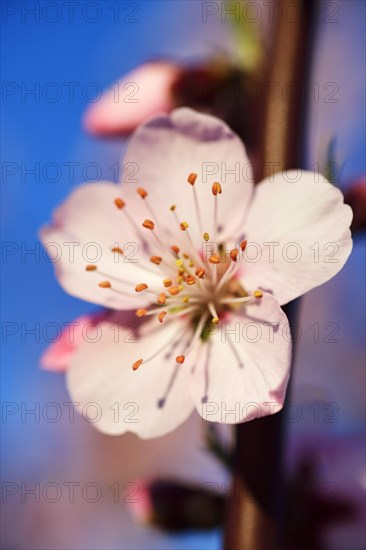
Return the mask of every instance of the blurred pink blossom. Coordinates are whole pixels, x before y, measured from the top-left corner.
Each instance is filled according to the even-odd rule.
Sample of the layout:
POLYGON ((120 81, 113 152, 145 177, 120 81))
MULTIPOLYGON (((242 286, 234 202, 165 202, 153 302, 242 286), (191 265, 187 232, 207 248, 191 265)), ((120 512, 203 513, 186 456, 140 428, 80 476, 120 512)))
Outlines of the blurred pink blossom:
POLYGON ((159 112, 169 112, 173 107, 172 88, 182 71, 176 64, 162 61, 148 62, 138 67, 126 75, 118 82, 118 86, 113 85, 102 95, 101 99, 89 106, 84 118, 84 126, 89 133, 96 135, 110 135, 127 134, 132 131, 146 119, 159 112))

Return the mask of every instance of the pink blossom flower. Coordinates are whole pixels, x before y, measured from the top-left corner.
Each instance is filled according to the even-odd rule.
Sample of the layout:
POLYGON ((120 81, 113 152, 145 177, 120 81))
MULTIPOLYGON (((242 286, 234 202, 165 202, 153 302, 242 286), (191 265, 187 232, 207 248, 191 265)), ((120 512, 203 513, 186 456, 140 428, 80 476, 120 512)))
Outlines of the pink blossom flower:
POLYGON ((138 182, 126 178, 123 187, 107 182, 82 186, 55 212, 53 224, 43 229, 41 235, 44 244, 56 243, 62 254, 56 265, 58 279, 66 291, 80 298, 118 310, 137 308, 136 316, 148 319, 136 332, 128 326, 117 334, 107 322, 101 322, 101 337, 94 343, 83 342, 73 356, 67 375, 68 387, 74 400, 83 404, 94 400, 104 413, 94 425, 104 433, 115 434, 132 431, 144 438, 159 436, 174 429, 187 419, 195 407, 205 420, 226 423, 237 423, 277 412, 283 405, 290 367, 291 345, 287 320, 281 306, 330 279, 341 269, 351 252, 352 242, 349 228, 352 217, 351 209, 343 203, 343 194, 318 173, 294 171, 276 174, 254 188, 250 166, 243 143, 220 119, 184 108, 154 118, 139 128, 130 140, 123 166, 134 167, 138 182), (113 414, 113 403, 136 403, 136 423, 125 423, 121 414, 113 414), (97 262, 88 262, 86 251, 92 245, 99 250, 97 262), (76 243, 70 256, 70 241, 76 243))
POLYGON ((127 74, 119 81, 108 89, 97 102, 93 103, 88 109, 84 118, 84 126, 91 133, 97 135, 129 134, 142 122, 156 113, 163 111, 169 111, 173 108, 172 87, 182 71, 178 66, 172 63, 160 61, 146 63, 127 74))

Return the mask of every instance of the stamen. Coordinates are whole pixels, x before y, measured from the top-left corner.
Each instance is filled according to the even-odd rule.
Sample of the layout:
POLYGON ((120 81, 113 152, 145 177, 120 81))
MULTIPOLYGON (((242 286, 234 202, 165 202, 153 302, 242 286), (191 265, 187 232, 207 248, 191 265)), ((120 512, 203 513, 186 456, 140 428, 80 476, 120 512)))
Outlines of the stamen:
MULTIPOLYGON (((148 196, 148 192, 143 188, 142 189, 141 187, 136 190, 140 197, 144 200, 145 204, 146 207, 150 215, 153 219, 158 219, 154 210, 151 204, 151 200, 146 200, 148 196)), ((167 230, 168 232, 170 231, 168 230, 167 230)))
POLYGON ((200 278, 201 279, 203 279, 205 274, 205 269, 198 267, 200 268, 197 268, 195 272, 196 276, 200 278))
POLYGON ((148 289, 148 285, 144 283, 139 283, 141 284, 136 285, 135 290, 137 292, 141 292, 147 289, 148 289))
POLYGON ((212 302, 208 304, 208 308, 213 317, 211 322, 214 324, 218 324, 219 322, 219 317, 215 308, 212 302))
POLYGON ((154 230, 155 226, 154 222, 150 219, 145 219, 143 223, 142 224, 143 227, 151 231, 151 232, 158 244, 161 249, 164 250, 164 246, 162 242, 155 232, 154 230))
MULTIPOLYGON (((133 364, 133 370, 136 370, 140 366, 143 361, 145 365, 156 357, 166 348, 168 344, 164 343, 161 347, 146 360, 140 359, 133 364)), ((173 338, 175 341, 177 334, 181 332, 181 328, 175 332, 173 338)), ((182 336, 180 336, 181 340, 182 336)))
POLYGON ((209 241, 210 239, 210 237, 208 233, 206 231, 203 235, 203 238, 205 242, 209 241))
POLYGON ((230 257, 233 262, 236 262, 238 257, 238 250, 236 249, 234 249, 230 251, 230 257))
POLYGON ((142 222, 142 226, 150 230, 154 230, 155 225, 153 221, 148 219, 145 219, 143 223, 142 222))
POLYGON ((111 248, 111 252, 117 253, 121 255, 125 254, 124 253, 122 249, 120 247, 116 246, 116 247, 111 248))
POLYGON ((115 204, 118 209, 123 209, 126 205, 126 203, 120 198, 116 198, 114 201, 115 204))
MULTIPOLYGON (((117 289, 113 288, 110 288, 111 292, 113 292, 122 296, 131 298, 131 292, 127 292, 117 289)), ((149 292, 148 290, 147 292, 149 292)))
POLYGON ((257 290, 253 292, 254 297, 258 298, 262 298, 263 296, 263 292, 259 290, 257 290))
POLYGON ((196 282, 195 278, 191 275, 189 275, 186 279, 186 283, 189 285, 194 285, 196 282))
POLYGON ((222 193, 222 189, 220 183, 216 182, 214 182, 212 186, 212 192, 214 196, 214 222, 215 240, 217 240, 218 234, 218 197, 217 195, 222 193))
POLYGON ((243 252, 246 248, 247 244, 247 240, 244 240, 240 243, 240 247, 243 252))
POLYGON ((111 288, 111 283, 108 281, 103 281, 98 284, 98 286, 101 288, 111 288))
POLYGON ((157 265, 161 265, 160 264, 162 261, 162 257, 158 256, 151 256, 150 261, 151 262, 157 265))
POLYGON ((123 211, 126 217, 141 240, 141 244, 142 243, 145 250, 147 250, 148 249, 148 245, 140 230, 135 221, 129 214, 126 210, 125 208, 126 204, 121 198, 115 198, 114 202, 118 209, 123 209, 123 211))
POLYGON ((197 175, 196 173, 193 173, 189 174, 188 179, 187 181, 191 184, 193 192, 195 207, 196 214, 200 230, 202 233, 202 221, 200 209, 196 190, 195 186, 196 178, 197 180, 197 175))
POLYGON ((177 285, 171 285, 173 286, 169 286, 168 291, 172 296, 179 294, 179 292, 184 288, 177 285))
POLYGON ((165 293, 161 293, 158 295, 157 302, 160 305, 164 305, 166 303, 166 299, 167 297, 165 293))
MULTIPOLYGON (((186 259, 190 258, 190 265, 192 261, 193 262, 192 258, 194 257, 197 264, 201 262, 201 258, 197 255, 196 249, 191 237, 190 233, 188 230, 189 226, 187 222, 182 222, 182 224, 180 224, 180 228, 184 231, 186 235, 191 249, 190 252, 190 257, 189 255, 185 255, 183 256, 187 258, 186 259)), ((192 268, 194 264, 195 263, 192 263, 192 268)))
MULTIPOLYGON (((103 283, 98 285, 102 287, 103 288, 110 288, 110 286, 106 286, 105 287, 105 283, 109 283, 109 285, 111 285, 111 280, 119 284, 117 285, 125 285, 130 289, 131 284, 130 281, 125 280, 119 277, 117 277, 109 273, 103 271, 99 269, 95 268, 96 269, 86 269, 89 273, 94 273, 102 277, 105 277, 106 279, 103 283)), ((121 291, 117 291, 127 296, 130 296, 130 293, 123 292, 121 291)), ((141 265, 137 266, 142 269, 149 269, 141 265)), ((115 289, 111 289, 115 291, 117 290, 115 289)))
POLYGON ((235 298, 229 297, 231 298, 225 298, 220 300, 220 304, 234 304, 239 303, 237 304, 243 303, 252 302, 254 298, 251 296, 244 296, 246 297, 239 298, 235 298))
POLYGON ((136 190, 138 194, 139 194, 142 199, 145 199, 148 195, 148 193, 143 188, 139 188, 136 190))
POLYGON ((161 311, 158 315, 157 318, 158 316, 158 320, 161 324, 163 321, 165 316, 169 314, 165 311, 161 311))
POLYGON ((222 188, 219 182, 214 182, 212 186, 212 192, 214 196, 217 196, 217 194, 221 194, 222 192, 222 188))
POLYGON ((137 309, 135 313, 136 316, 138 317, 142 317, 146 315, 147 313, 147 309, 146 309, 140 308, 142 309, 137 309))
POLYGON ((164 279, 163 282, 164 287, 168 288, 169 287, 173 284, 171 279, 164 279))
POLYGON ((186 297, 183 297, 182 301, 185 303, 189 303, 190 301, 190 297, 188 296, 184 296, 186 297))
POLYGON ((173 214, 175 221, 179 227, 180 224, 179 220, 176 210, 176 207, 177 209, 176 205, 172 205, 170 208, 170 209, 173 214))
POLYGON ((93 271, 97 270, 97 266, 95 265, 88 265, 85 267, 86 271, 93 271))
POLYGON ((137 370, 143 362, 143 359, 140 359, 138 360, 134 363, 133 363, 132 367, 133 371, 137 370))
MULTIPOLYGON (((198 335, 198 339, 202 328, 201 324, 203 319, 205 322, 205 318, 203 317, 197 328, 191 341, 186 343, 185 348, 189 350, 183 354, 176 356, 176 365, 171 377, 167 388, 165 392, 163 397, 158 401, 158 407, 161 408, 164 406, 168 395, 172 388, 180 367, 184 362, 186 358, 190 352, 193 348, 197 340, 197 333, 198 335)), ((167 360, 170 356, 172 351, 176 346, 180 342, 178 341, 173 344, 172 348, 166 356, 167 360)))
POLYGON ((212 254, 209 258, 209 263, 214 264, 219 264, 221 260, 219 255, 217 254, 212 254))
POLYGON ((171 249, 174 253, 178 255, 180 250, 180 248, 178 246, 174 245, 170 247, 172 248, 171 249))
POLYGON ((212 266, 211 270, 212 276, 212 281, 213 285, 216 285, 217 281, 217 266, 221 261, 220 257, 218 254, 214 254, 210 256, 208 261, 212 266))
POLYGON ((195 183, 197 178, 197 174, 195 173, 190 173, 187 179, 188 183, 190 183, 193 187, 195 183))
POLYGON ((231 276, 232 278, 234 274, 238 271, 239 267, 239 263, 237 262, 238 254, 239 251, 236 249, 234 249, 230 251, 230 258, 232 259, 232 263, 229 266, 220 280, 216 290, 218 291, 227 281, 231 276))

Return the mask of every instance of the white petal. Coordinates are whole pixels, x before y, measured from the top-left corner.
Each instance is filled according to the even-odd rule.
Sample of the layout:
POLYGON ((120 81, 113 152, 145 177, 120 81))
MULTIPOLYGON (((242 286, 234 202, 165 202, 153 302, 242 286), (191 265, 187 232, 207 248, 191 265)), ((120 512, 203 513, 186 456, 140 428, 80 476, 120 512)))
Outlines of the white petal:
POLYGON ((80 403, 79 409, 84 411, 88 403, 95 402, 96 421, 94 425, 98 430, 112 435, 121 434, 128 431, 136 433, 143 438, 155 437, 168 433, 184 422, 190 415, 195 407, 187 389, 187 370, 184 365, 177 365, 175 357, 181 354, 180 344, 184 335, 189 335, 187 323, 179 320, 161 324, 155 319, 144 324, 138 336, 133 326, 126 327, 104 323, 100 323, 100 338, 95 343, 85 342, 79 347, 71 361, 67 377, 68 387, 73 400, 80 403), (146 360, 157 352, 156 357, 150 361, 142 364, 136 371, 131 370, 133 363, 140 358, 146 360), (177 343, 177 348, 172 351, 171 359, 165 356, 173 343, 177 343))
POLYGON ((262 298, 245 306, 241 315, 237 314, 231 315, 228 321, 220 323, 215 333, 210 336, 207 343, 201 344, 202 350, 193 374, 191 387, 197 410, 205 420, 234 424, 278 412, 283 406, 290 369, 291 357, 291 340, 287 318, 274 298, 269 294, 264 294, 262 298))
POLYGON ((352 219, 352 211, 343 201, 342 193, 321 176, 312 172, 290 171, 276 174, 272 180, 265 180, 257 186, 245 227, 245 234, 249 244, 244 256, 241 269, 242 284, 249 290, 259 287, 272 292, 278 302, 282 305, 329 280, 342 269, 352 249, 352 241, 349 227, 352 219))
POLYGON ((116 184, 104 183, 89 184, 78 187, 62 205, 55 212, 52 225, 42 228, 40 237, 54 263, 55 271, 60 283, 67 292, 79 298, 114 309, 128 309, 149 304, 153 298, 147 292, 135 293, 135 286, 140 283, 145 283, 153 288, 161 284, 162 275, 148 260, 141 244, 141 240, 127 220, 122 211, 115 206, 114 201, 122 192, 116 184), (109 279, 113 289, 99 288, 98 283, 109 279), (86 265, 95 263, 99 268, 95 271, 86 271, 86 265), (114 246, 118 246, 124 250, 123 256, 110 250, 114 246), (142 269, 143 264, 152 269, 155 273, 142 269))
POLYGON ((141 185, 150 193, 150 197, 158 218, 158 226, 163 234, 168 226, 178 233, 175 220, 169 209, 173 203, 178 207, 176 211, 180 221, 187 221, 190 226, 189 230, 196 244, 200 247, 202 242, 202 232, 208 232, 213 239, 214 198, 212 194, 212 185, 216 180, 222 184, 222 194, 218 196, 218 217, 223 230, 219 233, 220 240, 235 235, 242 227, 244 218, 252 192, 252 169, 241 141, 224 122, 214 117, 196 112, 187 108, 174 110, 170 115, 158 116, 139 128, 133 135, 129 143, 123 162, 126 167, 136 166, 134 177, 137 183, 129 183, 129 178, 122 174, 123 183, 128 187, 141 185), (186 181, 190 172, 198 175, 195 186, 202 217, 202 229, 197 221, 192 186, 186 181), (229 173, 230 169, 236 173, 229 173))

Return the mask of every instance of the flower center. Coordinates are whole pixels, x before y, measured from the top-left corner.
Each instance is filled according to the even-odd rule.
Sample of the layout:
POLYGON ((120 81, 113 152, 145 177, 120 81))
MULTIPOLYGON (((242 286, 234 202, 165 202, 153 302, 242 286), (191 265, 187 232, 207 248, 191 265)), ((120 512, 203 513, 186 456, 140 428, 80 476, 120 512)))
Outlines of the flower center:
MULTIPOLYGON (((208 232, 203 231, 200 207, 195 186, 198 174, 189 173, 187 181, 192 188, 195 210, 195 217, 202 236, 202 242, 194 244, 188 222, 179 218, 176 204, 169 206, 174 221, 176 244, 171 244, 172 232, 167 230, 158 231, 155 226, 156 216, 147 191, 142 188, 137 188, 137 193, 144 202, 151 217, 147 218, 139 225, 129 213, 124 200, 120 197, 115 199, 115 206, 125 214, 127 221, 141 240, 145 251, 154 252, 150 257, 150 262, 153 266, 139 264, 140 269, 161 273, 161 286, 152 287, 143 281, 137 281, 133 292, 150 294, 152 307, 136 309, 137 317, 156 316, 158 324, 168 322, 177 317, 188 317, 193 335, 186 344, 183 351, 176 357, 176 363, 180 366, 199 340, 205 341, 204 333, 209 325, 217 325, 229 312, 239 308, 246 303, 262 297, 262 292, 257 290, 250 296, 241 285, 237 278, 243 253, 248 242, 242 240, 228 252, 225 243, 216 244, 219 236, 218 209, 219 197, 222 193, 222 185, 218 182, 212 183, 213 209, 213 231, 212 242, 208 232), (209 253, 204 254, 200 248, 204 242, 209 253)), ((111 281, 107 274, 102 272, 94 265, 88 265, 85 269, 103 276, 107 278, 99 283, 99 287, 131 296, 132 290, 126 292, 113 288, 111 281)), ((147 360, 138 359, 133 365, 133 370, 138 369, 140 365, 154 358, 155 354, 147 360)), ((111 252, 123 254, 121 248, 113 247, 111 252)))

